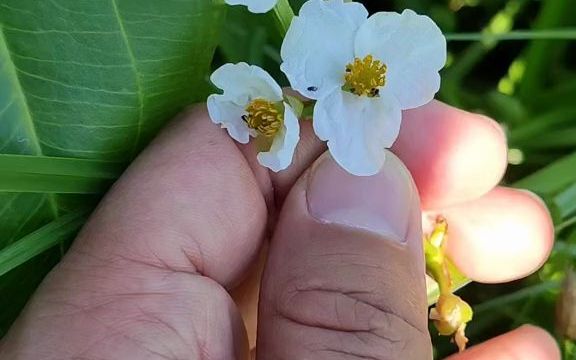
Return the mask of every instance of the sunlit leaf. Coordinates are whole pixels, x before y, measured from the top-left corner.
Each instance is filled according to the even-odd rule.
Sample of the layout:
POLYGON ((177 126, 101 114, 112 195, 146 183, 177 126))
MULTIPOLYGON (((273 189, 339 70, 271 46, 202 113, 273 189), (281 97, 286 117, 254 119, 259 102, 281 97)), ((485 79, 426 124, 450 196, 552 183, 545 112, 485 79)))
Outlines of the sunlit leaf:
MULTIPOLYGON (((208 72, 224 16, 224 5, 221 1, 196 0, 0 0, 0 153, 77 158, 126 162, 133 158, 165 122, 191 102, 202 100, 206 93, 208 72)), ((52 193, 60 190, 59 185, 81 193, 97 187, 102 192, 109 183, 99 180, 75 181, 74 176, 56 179, 54 174, 29 173, 29 168, 18 173, 0 170, 0 184, 5 190, 26 191, 33 187, 47 193, 0 193, 0 249, 60 216, 63 210, 81 203, 52 193)), ((18 309, 12 303, 14 298, 28 296, 35 281, 21 286, 14 280, 7 286, 8 277, 1 277, 0 288, 5 293, 12 293, 10 297, 0 296, 0 308, 7 311, 0 320, 8 323, 18 309)), ((17 269, 21 274, 46 272, 51 262, 27 269, 25 264, 17 269)), ((1 330, 7 323, 0 323, 1 330)))

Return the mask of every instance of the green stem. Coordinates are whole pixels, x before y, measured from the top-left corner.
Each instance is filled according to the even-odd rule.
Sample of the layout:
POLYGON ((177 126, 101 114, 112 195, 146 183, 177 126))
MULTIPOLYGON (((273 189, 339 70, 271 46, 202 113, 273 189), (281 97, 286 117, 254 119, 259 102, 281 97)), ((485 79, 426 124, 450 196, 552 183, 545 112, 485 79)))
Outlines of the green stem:
MULTIPOLYGON (((446 259, 447 266, 449 271, 452 283, 451 290, 453 293, 465 286, 472 281, 469 279, 460 272, 452 262, 446 259)), ((441 292, 437 282, 435 282, 427 287, 427 295, 428 305, 432 305, 436 303, 438 299, 441 292)))
POLYGON ((564 221, 556 226, 555 229, 556 232, 559 232, 572 225, 576 224, 576 216, 574 216, 564 221))
POLYGON ((290 5, 289 0, 279 0, 273 9, 274 18, 281 36, 284 38, 287 31, 294 16, 294 13, 290 5))
POLYGON ((445 34, 447 41, 497 41, 520 40, 545 40, 568 39, 576 39, 576 28, 565 28, 563 29, 537 30, 519 30, 496 34, 497 33, 484 33, 480 32, 474 33, 451 33, 445 34))
POLYGON ((304 105, 303 110, 301 116, 301 118, 312 118, 313 114, 314 108, 316 101, 306 101, 308 102, 304 102, 304 105))

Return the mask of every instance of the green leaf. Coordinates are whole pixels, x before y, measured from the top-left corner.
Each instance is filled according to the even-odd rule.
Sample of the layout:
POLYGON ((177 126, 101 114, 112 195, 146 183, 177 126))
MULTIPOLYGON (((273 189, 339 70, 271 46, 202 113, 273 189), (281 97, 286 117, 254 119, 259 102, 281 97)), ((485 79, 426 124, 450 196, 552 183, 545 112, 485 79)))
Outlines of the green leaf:
POLYGON ((575 182, 555 196, 554 201, 559 210, 561 216, 564 218, 576 212, 576 182, 575 182))
MULTIPOLYGON (((78 158, 126 163, 156 134, 161 126, 190 103, 206 99, 208 73, 224 16, 224 4, 219 0, 0 0, 0 153, 40 156, 78 158)), ((87 162, 83 164, 37 158, 26 163, 21 159, 3 159, 0 172, 0 186, 15 193, 0 193, 0 250, 58 217, 63 210, 75 211, 85 203, 93 203, 94 198, 79 199, 53 194, 53 192, 101 192, 109 185, 114 168, 91 168, 87 162), (12 161, 11 168, 5 169, 6 161, 12 161), (42 191, 42 193, 22 193, 18 191, 42 191), (15 172, 16 163, 23 167, 15 172)), ((0 308, 4 310, 0 322, 0 331, 5 330, 23 302, 15 302, 14 298, 25 299, 38 281, 30 281, 21 286, 9 273, 0 279, 0 289, 6 296, 0 296, 0 308)), ((20 265, 19 272, 39 279, 60 255, 55 251, 49 260, 20 265)))
POLYGON ((515 183, 514 186, 530 190, 542 194, 552 194, 557 193, 571 184, 576 182, 576 159, 576 153, 572 154, 560 159, 544 168, 525 178, 515 183))
POLYGON ((104 192, 121 173, 125 165, 121 163, 88 159, 80 159, 22 155, 0 154, 0 192, 73 193, 87 194, 104 192))
POLYGON ((250 13, 245 6, 232 6, 227 10, 226 25, 222 32, 219 47, 219 53, 222 57, 221 62, 246 62, 250 64, 260 66, 270 73, 281 85, 289 85, 280 69, 281 58, 279 50, 282 42, 282 38, 277 30, 275 18, 270 11, 266 15, 250 13))
POLYGON ((272 11, 277 25, 278 30, 283 38, 287 32, 292 20, 294 17, 294 12, 288 0, 278 0, 275 6, 272 11))
POLYGON ((46 225, 8 246, 0 251, 0 276, 1 276, 52 247, 64 242, 76 233, 84 223, 86 216, 83 212, 72 213, 65 215, 46 225))
POLYGON ((522 125, 510 130, 508 138, 509 143, 512 147, 517 146, 530 146, 534 143, 539 141, 541 135, 549 132, 554 129, 564 128, 572 123, 574 118, 576 118, 576 109, 572 106, 561 108, 553 108, 544 114, 532 118, 522 125))
POLYGON ((447 33, 445 36, 447 41, 481 41, 485 42, 519 40, 537 40, 576 39, 576 29, 572 28, 564 28, 562 29, 530 30, 518 30, 501 33, 488 33, 484 32, 472 33, 447 33))
MULTIPOLYGON (((518 93, 526 102, 529 106, 536 94, 540 94, 547 84, 553 78, 558 67, 558 60, 562 55, 568 44, 568 40, 557 40, 555 41, 538 41, 532 42, 526 50, 525 57, 526 66, 522 80, 519 85, 518 93)), ((543 2, 538 17, 535 21, 534 25, 534 29, 539 30, 564 27, 570 25, 569 20, 573 19, 572 12, 572 4, 563 0, 549 0, 543 2)))
POLYGON ((5 173, 12 173, 16 172, 21 173, 49 175, 71 176, 108 179, 116 179, 123 171, 125 164, 116 162, 87 159, 56 157, 20 155, 10 154, 0 154, 0 177, 5 173))

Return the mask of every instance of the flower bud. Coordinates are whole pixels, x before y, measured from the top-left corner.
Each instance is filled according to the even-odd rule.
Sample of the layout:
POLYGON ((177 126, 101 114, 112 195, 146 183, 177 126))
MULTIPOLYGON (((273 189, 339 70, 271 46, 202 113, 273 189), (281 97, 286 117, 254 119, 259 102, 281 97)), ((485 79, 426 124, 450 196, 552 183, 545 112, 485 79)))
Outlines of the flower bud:
POLYGON ((458 346, 460 351, 463 351, 468 341, 464 333, 466 325, 473 318, 473 310, 468 304, 459 297, 451 293, 441 294, 435 308, 432 308, 430 312, 430 319, 433 320, 436 327, 440 335, 448 336, 452 335, 454 336, 454 340, 458 346))

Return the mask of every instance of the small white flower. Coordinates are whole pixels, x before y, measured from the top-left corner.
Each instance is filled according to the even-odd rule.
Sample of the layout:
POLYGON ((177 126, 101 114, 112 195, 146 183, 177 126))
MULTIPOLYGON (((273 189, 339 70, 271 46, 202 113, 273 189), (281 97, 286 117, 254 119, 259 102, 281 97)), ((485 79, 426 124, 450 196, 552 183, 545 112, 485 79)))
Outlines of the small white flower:
POLYGON ((223 91, 223 94, 213 94, 208 97, 207 104, 210 117, 214 123, 219 124, 228 131, 229 135, 238 142, 245 144, 249 142, 250 136, 257 138, 259 148, 265 150, 256 155, 260 164, 276 172, 285 169, 291 164, 294 152, 299 139, 299 125, 297 116, 291 106, 283 100, 282 89, 266 71, 256 66, 252 66, 245 63, 226 64, 217 69, 211 76, 212 83, 223 91))
POLYGON ((407 10, 401 13, 381 12, 368 17, 368 13, 362 4, 337 0, 310 0, 302 6, 299 16, 293 19, 281 49, 282 64, 281 69, 287 76, 293 88, 305 96, 317 100, 314 110, 313 119, 314 130, 320 139, 328 141, 329 150, 336 161, 351 174, 368 176, 377 173, 383 165, 385 156, 384 148, 390 148, 398 136, 401 120, 401 111, 421 106, 432 100, 440 85, 439 70, 444 66, 446 59, 446 40, 437 25, 429 18, 407 10))
POLYGON ((225 0, 226 3, 230 5, 243 5, 247 7, 250 12, 255 13, 265 13, 271 10, 276 4, 278 0, 225 0))

